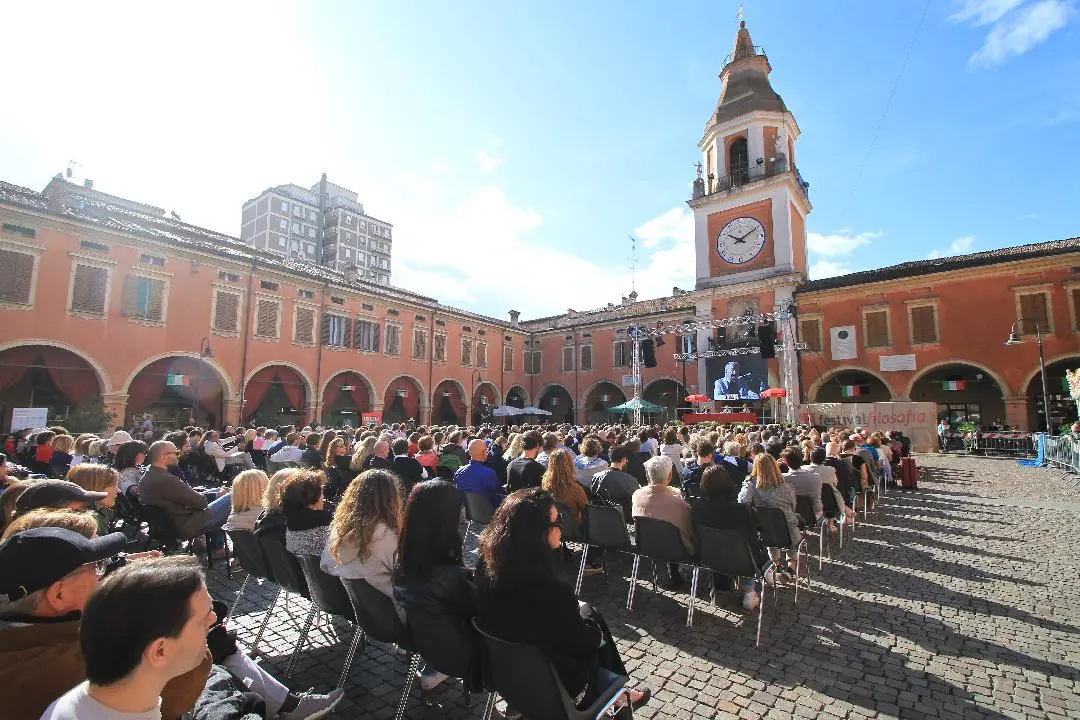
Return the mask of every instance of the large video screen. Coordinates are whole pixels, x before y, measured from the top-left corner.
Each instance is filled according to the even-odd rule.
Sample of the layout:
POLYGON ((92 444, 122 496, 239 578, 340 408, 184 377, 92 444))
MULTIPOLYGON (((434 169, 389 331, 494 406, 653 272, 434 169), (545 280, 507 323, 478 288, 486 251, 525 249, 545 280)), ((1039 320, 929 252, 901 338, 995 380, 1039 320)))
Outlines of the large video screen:
POLYGON ((768 372, 766 359, 756 354, 718 357, 706 359, 706 373, 708 386, 711 390, 711 397, 715 400, 758 400, 760 393, 768 388, 768 372))

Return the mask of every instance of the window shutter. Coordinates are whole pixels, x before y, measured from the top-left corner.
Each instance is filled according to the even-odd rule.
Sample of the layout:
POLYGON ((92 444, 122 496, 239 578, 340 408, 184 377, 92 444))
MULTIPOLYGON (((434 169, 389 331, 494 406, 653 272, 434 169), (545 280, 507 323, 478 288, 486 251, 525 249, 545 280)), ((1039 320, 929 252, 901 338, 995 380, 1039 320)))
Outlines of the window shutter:
POLYGON ((353 322, 351 318, 342 318, 343 325, 342 342, 342 346, 347 348, 354 346, 353 329, 353 322))
POLYGON ((446 335, 437 334, 434 336, 433 351, 433 360, 439 362, 446 362, 446 335))
POLYGON ((296 322, 294 340, 299 343, 311 343, 314 327, 314 312, 308 308, 296 308, 296 322))
POLYGON ((503 352, 503 372, 513 372, 513 347, 504 347, 503 352))
POLYGON ((487 368, 487 347, 486 343, 478 343, 476 347, 476 366, 479 368, 487 368))
POLYGON ((1071 297, 1073 310, 1074 330, 1080 331, 1080 288, 1073 288, 1071 291, 1071 297))
POLYGON ((573 365, 574 361, 574 347, 564 347, 562 353, 562 371, 570 371, 574 369, 573 365))
POLYGON ((214 329, 225 332, 236 332, 237 324, 238 296, 231 293, 218 291, 217 296, 214 329))
POLYGON ((1047 300, 1045 293, 1033 293, 1020 296, 1021 315, 1024 319, 1023 324, 1023 333, 1028 334, 1036 334, 1036 323, 1039 330, 1046 335, 1049 331, 1047 300))
POLYGON ((800 332, 802 341, 806 343, 808 351, 821 352, 822 348, 820 328, 820 321, 817 319, 805 319, 800 322, 800 332))
POLYGON ((258 304, 255 335, 269 339, 277 336, 278 304, 272 300, 260 299, 258 304))
POLYGON ((164 293, 164 289, 165 285, 163 280, 155 279, 149 279, 149 292, 147 308, 147 319, 158 322, 162 321, 163 317, 164 293))
POLYGON ((887 312, 883 310, 867 313, 866 318, 867 347, 881 347, 889 345, 888 338, 887 312))
POLYGON ((321 320, 321 343, 324 345, 330 345, 330 334, 331 330, 330 325, 330 316, 324 313, 321 320))
POLYGON ((589 345, 585 345, 581 347, 581 370, 586 371, 592 371, 592 347, 589 345))
POLYGON ((913 342, 918 343, 933 343, 938 341, 935 323, 935 317, 936 309, 932 306, 920 306, 911 309, 912 329, 913 342))
POLYGON ((140 277, 132 275, 127 275, 124 279, 122 294, 121 313, 126 317, 142 317, 141 309, 138 306, 138 293, 140 277))
POLYGON ((81 264, 76 266, 73 287, 71 309, 77 311, 99 314, 104 314, 105 306, 105 296, 108 271, 104 268, 81 264))
POLYGON ((34 257, 28 254, 7 250, 0 250, 0 302, 30 304, 30 292, 34 262, 34 257))
POLYGON ((372 340, 372 346, 371 350, 374 352, 379 352, 380 342, 380 331, 381 329, 379 325, 373 323, 372 340))

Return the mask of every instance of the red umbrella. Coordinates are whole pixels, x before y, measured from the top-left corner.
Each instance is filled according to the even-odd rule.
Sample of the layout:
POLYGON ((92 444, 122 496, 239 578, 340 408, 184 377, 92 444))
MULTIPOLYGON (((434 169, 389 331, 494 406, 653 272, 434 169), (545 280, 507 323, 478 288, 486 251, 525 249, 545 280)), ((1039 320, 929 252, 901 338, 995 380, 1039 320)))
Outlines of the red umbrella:
POLYGON ((759 397, 763 399, 776 398, 783 398, 787 396, 787 391, 782 388, 770 388, 760 393, 759 397))
POLYGON ((685 401, 689 403, 703 403, 711 401, 707 396, 700 394, 693 394, 695 395, 690 395, 685 398, 685 401))

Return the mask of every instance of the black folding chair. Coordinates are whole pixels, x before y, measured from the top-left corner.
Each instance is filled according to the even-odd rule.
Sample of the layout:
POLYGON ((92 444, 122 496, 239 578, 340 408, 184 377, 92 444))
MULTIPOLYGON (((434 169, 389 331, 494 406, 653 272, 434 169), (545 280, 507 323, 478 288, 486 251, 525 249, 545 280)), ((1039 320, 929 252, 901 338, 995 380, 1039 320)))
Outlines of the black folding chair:
MULTIPOLYGON (((805 560, 807 544, 805 538, 801 538, 798 544, 794 544, 787 518, 782 509, 769 507, 757 507, 756 511, 761 524, 762 536, 767 547, 795 551, 795 572, 794 601, 797 605, 800 578, 804 569, 808 589, 810 586, 809 564, 805 560)), ((774 602, 779 593, 774 590, 774 602)), ((777 573, 774 566, 774 580, 777 573)))
POLYGON ((561 531, 561 535, 563 542, 583 542, 582 530, 578 523, 572 510, 569 506, 562 503, 555 503, 562 524, 561 531))
POLYGON ((575 587, 575 595, 580 593, 589 547, 596 547, 601 550, 605 577, 608 571, 607 562, 607 550, 633 554, 634 548, 623 515, 621 508, 603 505, 589 505, 585 508, 583 533, 586 546, 583 551, 575 587))
POLYGON ((490 523, 495 510, 487 496, 478 493, 466 492, 462 492, 463 500, 467 524, 465 536, 467 538, 474 524, 485 526, 490 523))
MULTIPOLYGON (((678 529, 675 525, 655 518, 635 517, 635 529, 636 545, 627 604, 627 609, 631 610, 636 587, 640 560, 643 556, 649 558, 652 564, 652 580, 654 592, 657 592, 657 562, 691 564, 692 559, 685 549, 678 529)), ((696 584, 692 582, 690 594, 692 599, 696 594, 696 584)), ((692 611, 688 607, 687 626, 691 623, 692 611)))
POLYGON ((823 568, 824 548, 828 522, 824 517, 819 521, 816 517, 810 496, 804 495, 796 495, 796 513, 805 529, 810 530, 816 530, 819 536, 819 573, 823 568))
POLYGON ((351 668, 356 650, 362 635, 355 622, 355 612, 346 590, 338 577, 330 575, 321 569, 319 557, 314 556, 300 555, 298 559, 310 592, 311 598, 318 611, 346 619, 353 627, 353 635, 344 662, 337 686, 342 688, 351 668))
MULTIPOLYGON (((822 502, 824 518, 828 521, 835 522, 838 526, 838 531, 839 549, 842 550, 844 542, 844 532, 845 518, 843 510, 837 500, 837 494, 832 485, 822 484, 822 502)), ((826 523, 826 527, 829 531, 829 536, 826 541, 827 545, 827 551, 830 558, 832 557, 831 546, 831 529, 826 523)))
POLYGON ((734 576, 751 577, 758 584, 760 592, 757 629, 755 646, 759 646, 762 627, 766 588, 765 573, 770 564, 759 565, 752 548, 743 534, 706 527, 698 527, 698 555, 700 567, 694 567, 694 585, 700 568, 705 568, 714 572, 734 576))
MULTIPOLYGON (((286 550, 284 539, 263 536, 258 539, 276 583, 287 593, 293 593, 310 600, 311 596, 301 567, 297 558, 286 550)), ((312 603, 300 633, 298 642, 290 657, 285 677, 290 676, 302 645, 310 629, 317 611, 316 605, 312 603)))
POLYGON ((251 646, 253 652, 257 653, 259 643, 282 591, 281 587, 275 583, 272 571, 261 544, 253 532, 244 530, 227 531, 233 546, 234 554, 246 574, 232 606, 229 610, 229 615, 232 615, 252 577, 275 584, 276 588, 271 602, 265 613, 255 638, 251 646))
POLYGON ((368 637, 384 643, 392 643, 409 652, 409 670, 402 697, 395 715, 396 720, 404 718, 406 702, 415 678, 412 638, 406 626, 401 620, 391 599, 364 580, 340 578, 340 582, 344 587, 352 605, 362 650, 368 637))
POLYGON ((631 719, 634 715, 627 686, 628 678, 597 666, 588 686, 594 690, 595 698, 586 708, 578 709, 559 679, 556 669, 544 654, 534 646, 506 641, 484 632, 475 618, 473 624, 480 636, 483 648, 486 683, 492 690, 482 720, 489 720, 494 710, 497 693, 524 716, 538 720, 596 720, 604 716, 620 697, 626 697, 631 719))

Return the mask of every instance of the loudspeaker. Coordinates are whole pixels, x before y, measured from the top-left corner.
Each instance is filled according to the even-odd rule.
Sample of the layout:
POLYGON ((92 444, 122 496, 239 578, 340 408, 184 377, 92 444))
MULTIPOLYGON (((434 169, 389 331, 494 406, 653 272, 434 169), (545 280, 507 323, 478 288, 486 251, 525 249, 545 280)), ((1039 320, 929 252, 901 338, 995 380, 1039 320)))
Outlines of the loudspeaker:
POLYGON ((762 324, 758 331, 758 340, 761 356, 766 359, 775 357, 776 325, 774 321, 770 321, 762 324))
POLYGON ((657 366, 657 362, 655 352, 654 342, 651 338, 644 340, 641 344, 642 362, 645 368, 654 368, 657 366))

